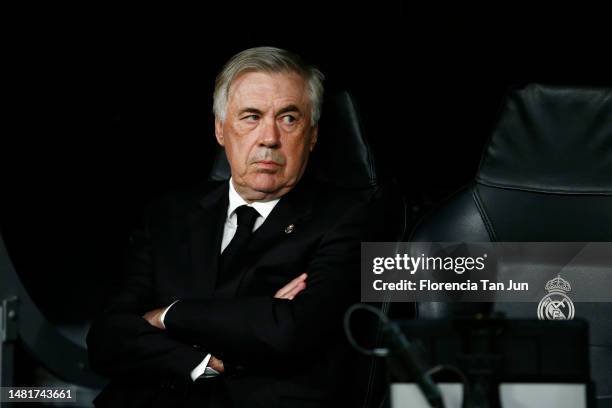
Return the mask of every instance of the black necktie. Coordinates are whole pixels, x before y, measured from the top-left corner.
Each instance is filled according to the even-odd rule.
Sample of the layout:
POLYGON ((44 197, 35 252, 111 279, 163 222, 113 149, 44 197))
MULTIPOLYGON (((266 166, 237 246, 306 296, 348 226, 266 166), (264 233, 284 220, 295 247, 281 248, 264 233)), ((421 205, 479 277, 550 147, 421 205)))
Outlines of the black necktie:
POLYGON ((244 205, 242 205, 235 210, 237 217, 237 229, 232 239, 221 255, 219 261, 219 273, 216 287, 220 288, 229 284, 233 287, 238 284, 240 279, 242 266, 241 262, 244 258, 244 251, 251 238, 254 224, 259 214, 254 208, 244 205))

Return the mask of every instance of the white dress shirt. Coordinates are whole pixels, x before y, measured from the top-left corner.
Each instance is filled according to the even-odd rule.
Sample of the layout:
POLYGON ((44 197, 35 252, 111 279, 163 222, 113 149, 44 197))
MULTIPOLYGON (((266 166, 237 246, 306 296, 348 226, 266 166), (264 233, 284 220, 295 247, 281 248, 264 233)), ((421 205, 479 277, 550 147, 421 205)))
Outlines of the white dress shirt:
MULTIPOLYGON (((277 204, 280 198, 264 202, 257 202, 247 203, 238 193, 235 188, 231 177, 229 183, 229 203, 226 215, 221 246, 221 254, 229 244, 236 232, 237 226, 237 215, 235 211, 239 206, 244 205, 251 206, 259 213, 259 217, 255 221, 253 231, 257 230, 264 222, 277 204)), ((212 354, 208 353, 200 364, 193 369, 190 375, 193 381, 200 377, 207 378, 213 377, 220 374, 217 371, 207 366, 212 354)), ((164 325, 164 319, 168 310, 179 300, 177 300, 165 309, 160 318, 162 325, 164 325)))

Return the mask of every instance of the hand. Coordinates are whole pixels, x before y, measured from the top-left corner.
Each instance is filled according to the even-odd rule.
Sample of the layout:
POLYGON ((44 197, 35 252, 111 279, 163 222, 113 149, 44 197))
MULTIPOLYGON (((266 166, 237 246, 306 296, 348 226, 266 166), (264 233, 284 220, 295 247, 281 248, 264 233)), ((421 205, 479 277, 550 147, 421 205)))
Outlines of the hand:
POLYGON ((208 366, 209 367, 215 370, 220 373, 224 373, 224 365, 223 361, 211 355, 211 358, 209 359, 208 366))
MULTIPOLYGON (((163 307, 152 310, 146 313, 142 317, 151 325, 160 329, 166 330, 161 321, 161 316, 167 307, 163 307)), ((224 372, 224 365, 223 361, 211 355, 211 357, 208 363, 208 367, 214 368, 217 372, 222 373, 224 372)))
POLYGON ((304 273, 299 276, 291 281, 283 287, 277 291, 273 298, 275 298, 292 300, 297 294, 306 288, 306 280, 308 274, 304 273))
POLYGON ((161 316, 166 308, 167 307, 162 307, 164 308, 158 308, 150 311, 146 313, 142 316, 148 323, 155 327, 159 329, 165 330, 165 328, 161 320, 161 316))

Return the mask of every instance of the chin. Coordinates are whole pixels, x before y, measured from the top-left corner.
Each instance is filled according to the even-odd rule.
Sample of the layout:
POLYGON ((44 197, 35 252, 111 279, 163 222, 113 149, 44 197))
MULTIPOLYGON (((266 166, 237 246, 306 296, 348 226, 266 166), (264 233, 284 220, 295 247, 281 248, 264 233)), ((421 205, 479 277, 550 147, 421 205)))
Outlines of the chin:
POLYGON ((282 183, 272 174, 263 174, 261 173, 254 176, 249 184, 253 190, 265 193, 271 193, 277 191, 282 183))

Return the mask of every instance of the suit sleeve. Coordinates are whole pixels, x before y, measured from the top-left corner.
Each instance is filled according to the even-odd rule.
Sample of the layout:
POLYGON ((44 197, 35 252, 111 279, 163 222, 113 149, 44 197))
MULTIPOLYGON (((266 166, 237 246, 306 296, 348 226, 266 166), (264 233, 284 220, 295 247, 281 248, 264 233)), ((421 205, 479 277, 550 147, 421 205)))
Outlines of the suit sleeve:
POLYGON ((322 238, 308 265, 307 288, 292 300, 286 300, 269 297, 250 297, 230 299, 203 299, 181 300, 172 307, 166 316, 165 323, 168 330, 182 339, 206 345, 214 355, 247 365, 275 362, 292 361, 323 348, 330 334, 340 331, 343 314, 350 304, 359 301, 360 263, 360 243, 367 238, 366 221, 368 206, 360 205, 345 214, 322 238))
POLYGON ((130 240, 125 276, 100 315, 93 322, 87 336, 87 342, 90 365, 95 372, 112 379, 119 378, 148 382, 176 377, 189 378, 190 372, 206 357, 205 353, 168 336, 166 331, 151 326, 142 316, 146 312, 161 306, 154 304, 154 288, 152 280, 151 259, 151 246, 145 220, 145 226, 133 234, 130 240))

